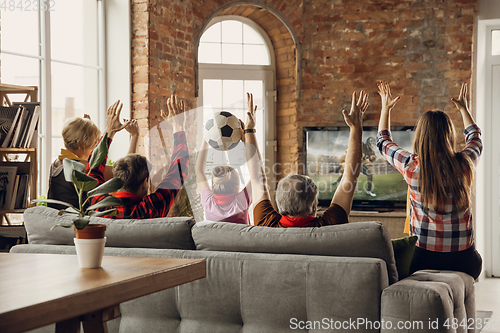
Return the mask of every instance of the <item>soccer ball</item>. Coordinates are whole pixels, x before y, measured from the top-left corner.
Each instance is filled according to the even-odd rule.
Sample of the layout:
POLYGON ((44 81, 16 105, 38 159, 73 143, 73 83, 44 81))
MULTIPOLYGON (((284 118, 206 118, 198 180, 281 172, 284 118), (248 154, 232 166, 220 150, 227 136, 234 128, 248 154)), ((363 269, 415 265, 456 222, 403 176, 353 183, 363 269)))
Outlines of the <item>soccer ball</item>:
POLYGON ((237 146, 241 138, 241 134, 239 130, 241 126, 239 119, 231 113, 227 111, 222 111, 214 114, 213 118, 207 120, 204 127, 204 131, 203 135, 206 142, 213 148, 217 150, 224 151, 232 149, 237 146))

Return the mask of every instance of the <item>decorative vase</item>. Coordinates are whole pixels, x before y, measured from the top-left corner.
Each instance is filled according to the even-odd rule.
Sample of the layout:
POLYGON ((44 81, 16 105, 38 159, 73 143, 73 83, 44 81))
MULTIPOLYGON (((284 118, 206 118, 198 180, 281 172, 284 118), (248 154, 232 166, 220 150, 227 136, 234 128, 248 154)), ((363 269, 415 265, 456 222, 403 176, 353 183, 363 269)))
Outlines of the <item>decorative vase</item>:
POLYGON ((106 239, 104 233, 106 229, 106 225, 98 224, 90 224, 85 228, 80 230, 75 228, 75 236, 74 240, 79 266, 82 268, 97 268, 101 267, 106 239))

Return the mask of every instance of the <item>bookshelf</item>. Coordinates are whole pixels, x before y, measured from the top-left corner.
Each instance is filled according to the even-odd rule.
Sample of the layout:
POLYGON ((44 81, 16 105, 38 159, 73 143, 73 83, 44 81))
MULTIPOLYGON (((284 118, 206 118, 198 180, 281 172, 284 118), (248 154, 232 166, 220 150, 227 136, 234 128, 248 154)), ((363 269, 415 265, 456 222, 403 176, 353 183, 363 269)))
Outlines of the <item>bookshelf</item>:
MULTIPOLYGON (((35 131, 30 147, 31 148, 0 148, 0 161, 11 162, 30 162, 30 170, 28 182, 29 184, 29 202, 37 197, 38 189, 38 136, 35 131)), ((23 102, 38 102, 38 87, 34 86, 22 86, 0 83, 0 103, 4 106, 12 106, 11 95, 22 94, 24 98, 23 102)), ((22 214, 25 209, 15 209, 11 210, 0 210, 0 226, 4 224, 4 219, 7 225, 12 225, 7 214, 22 214)))

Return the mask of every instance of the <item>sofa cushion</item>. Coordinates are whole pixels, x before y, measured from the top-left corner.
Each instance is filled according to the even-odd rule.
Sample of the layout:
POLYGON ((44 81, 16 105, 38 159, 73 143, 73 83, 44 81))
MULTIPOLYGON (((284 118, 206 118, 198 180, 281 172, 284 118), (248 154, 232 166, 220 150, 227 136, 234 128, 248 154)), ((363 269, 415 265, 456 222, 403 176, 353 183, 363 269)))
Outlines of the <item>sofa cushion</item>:
POLYGON ((417 236, 409 236, 396 239, 392 239, 392 242, 398 275, 400 280, 406 278, 409 274, 409 270, 415 248, 415 245, 418 238, 417 236))
MULTIPOLYGON (((133 219, 109 219, 97 217, 91 217, 91 223, 99 223, 107 225, 106 235, 107 239, 106 247, 123 247, 130 248, 134 247, 147 248, 174 249, 195 249, 193 240, 191 236, 191 228, 195 222, 193 218, 189 217, 175 217, 148 219, 141 220, 133 219)), ((58 216, 58 210, 42 206, 30 208, 24 212, 24 221, 29 244, 73 245, 74 231, 70 228, 65 228, 59 227, 49 230, 55 225, 71 219, 70 215, 66 214, 62 216, 58 216)))
MULTIPOLYGON (((126 249, 105 247, 105 255, 144 257, 201 258, 207 261, 207 274, 205 278, 152 294, 120 304, 119 333, 154 332, 198 332, 209 333, 236 332, 241 333, 284 332, 339 332, 338 325, 335 330, 332 323, 356 322, 359 318, 366 322, 357 328, 345 329, 341 332, 355 332, 374 333, 380 331, 365 323, 378 321, 380 314, 380 301, 382 292, 388 285, 385 263, 381 259, 298 255, 177 250, 171 249, 126 249), (306 322, 323 321, 322 329, 310 330, 297 329, 306 322)), ((67 246, 39 245, 17 245, 11 249, 11 253, 60 253, 75 254, 74 247, 67 246)))
POLYGON ((379 258, 385 261, 389 278, 391 284, 398 280, 392 244, 387 230, 378 222, 361 222, 315 228, 278 228, 262 227, 222 222, 215 222, 204 221, 195 224, 192 230, 192 234, 197 250, 245 252, 301 254, 352 257, 362 257, 379 258))

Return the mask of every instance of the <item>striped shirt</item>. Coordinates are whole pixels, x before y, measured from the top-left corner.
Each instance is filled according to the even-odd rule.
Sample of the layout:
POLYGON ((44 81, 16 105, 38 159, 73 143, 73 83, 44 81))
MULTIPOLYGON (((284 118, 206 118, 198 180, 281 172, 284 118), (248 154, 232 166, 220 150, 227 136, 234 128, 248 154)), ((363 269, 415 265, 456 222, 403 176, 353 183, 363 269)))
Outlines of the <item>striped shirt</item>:
MULTIPOLYGON (((472 246, 474 242, 472 216, 470 210, 462 211, 456 211, 452 196, 447 199, 444 212, 436 212, 430 207, 424 211, 421 194, 418 190, 419 166, 419 159, 417 155, 404 150, 392 141, 390 130, 383 130, 377 134, 377 146, 386 160, 400 172, 409 186, 410 200, 410 235, 419 236, 416 246, 430 251, 441 252, 452 252, 465 250, 472 246)), ((473 124, 467 127, 464 132, 466 145, 462 153, 468 155, 476 166, 482 150, 481 131, 477 125, 473 124)))
MULTIPOLYGON (((108 218, 125 219, 142 219, 163 217, 167 216, 176 196, 182 187, 184 181, 187 177, 189 161, 188 151, 185 132, 176 132, 174 135, 174 147, 169 168, 167 173, 155 192, 147 196, 141 197, 129 192, 117 192, 114 196, 118 198, 122 201, 122 205, 116 207, 118 211, 116 216, 103 216, 108 218)), ((98 186, 104 182, 104 171, 106 162, 106 158, 102 164, 92 170, 90 175, 98 180, 98 186)), ((109 194, 94 196, 91 200, 91 206, 109 196, 109 194)), ((102 207, 95 210, 104 211, 114 207, 102 207)), ((112 140, 108 140, 108 148, 111 141, 112 140)))

